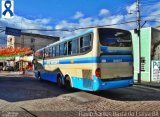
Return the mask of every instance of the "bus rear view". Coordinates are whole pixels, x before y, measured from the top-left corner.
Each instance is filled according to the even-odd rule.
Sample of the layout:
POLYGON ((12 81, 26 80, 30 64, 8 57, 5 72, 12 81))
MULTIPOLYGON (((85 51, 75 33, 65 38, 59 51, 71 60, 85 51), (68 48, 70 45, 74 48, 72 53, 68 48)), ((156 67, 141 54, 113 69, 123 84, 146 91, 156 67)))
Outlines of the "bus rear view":
POLYGON ((98 80, 99 83, 95 84, 95 90, 101 90, 108 89, 125 87, 134 85, 133 84, 133 57, 132 40, 130 32, 125 30, 109 28, 100 28, 96 31, 98 31, 98 35, 99 41, 98 43, 99 49, 97 53, 98 59, 97 67, 95 71, 95 80, 98 80))

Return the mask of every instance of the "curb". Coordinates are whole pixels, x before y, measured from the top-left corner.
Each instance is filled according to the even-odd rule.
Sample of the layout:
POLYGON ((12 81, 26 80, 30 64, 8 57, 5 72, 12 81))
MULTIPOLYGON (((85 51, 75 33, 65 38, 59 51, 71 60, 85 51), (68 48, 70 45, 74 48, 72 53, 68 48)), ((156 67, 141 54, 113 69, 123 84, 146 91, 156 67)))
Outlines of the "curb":
POLYGON ((7 74, 12 75, 20 75, 24 73, 22 72, 0 72, 0 75, 9 75, 7 74))
POLYGON ((148 87, 156 88, 160 89, 160 83, 140 83, 142 84, 138 83, 135 83, 135 85, 147 86, 148 87))

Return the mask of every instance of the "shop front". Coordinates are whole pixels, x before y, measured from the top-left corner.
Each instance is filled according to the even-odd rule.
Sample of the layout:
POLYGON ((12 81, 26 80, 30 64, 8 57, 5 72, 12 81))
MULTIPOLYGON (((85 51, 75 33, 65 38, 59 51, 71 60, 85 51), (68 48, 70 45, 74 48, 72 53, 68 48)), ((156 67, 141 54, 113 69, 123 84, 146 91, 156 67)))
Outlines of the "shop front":
POLYGON ((16 56, 15 61, 20 71, 27 70, 31 70, 32 71, 34 67, 32 63, 33 59, 33 56, 25 56, 21 57, 17 57, 16 56))

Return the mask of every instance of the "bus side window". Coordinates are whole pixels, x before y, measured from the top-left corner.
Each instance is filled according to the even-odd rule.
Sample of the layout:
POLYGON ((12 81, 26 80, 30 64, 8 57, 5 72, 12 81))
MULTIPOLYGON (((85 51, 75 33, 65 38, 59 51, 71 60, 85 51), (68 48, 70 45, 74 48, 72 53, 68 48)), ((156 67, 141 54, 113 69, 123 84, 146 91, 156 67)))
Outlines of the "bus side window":
POLYGON ((42 49, 39 53, 38 57, 39 59, 43 59, 43 53, 42 49))
POLYGON ((67 42, 60 45, 60 55, 62 56, 67 55, 67 42))
POLYGON ((80 37, 80 51, 81 53, 81 48, 83 48, 83 37, 80 37))
POLYGON ((52 52, 53 52, 52 56, 55 57, 55 47, 52 47, 52 52))
POLYGON ((48 58, 48 48, 46 48, 45 51, 45 58, 48 58))
POLYGON ((52 56, 52 48, 50 46, 49 51, 49 58, 53 57, 52 56))
POLYGON ((64 44, 60 44, 60 56, 63 56, 64 52, 63 49, 64 51, 64 44))
POLYGON ((43 59, 45 59, 45 48, 43 51, 43 59))
POLYGON ((68 55, 72 55, 72 41, 69 41, 68 44, 68 55))
POLYGON ((91 46, 91 35, 87 35, 80 38, 80 53, 86 52, 86 51, 90 50, 91 46))
POLYGON ((73 40, 72 41, 73 44, 72 45, 72 54, 75 55, 79 53, 79 40, 78 39, 75 39, 73 40))
POLYGON ((64 51, 63 49, 64 55, 67 55, 67 43, 68 42, 64 43, 64 51))
POLYGON ((56 57, 60 56, 59 55, 59 45, 57 45, 56 48, 56 57))

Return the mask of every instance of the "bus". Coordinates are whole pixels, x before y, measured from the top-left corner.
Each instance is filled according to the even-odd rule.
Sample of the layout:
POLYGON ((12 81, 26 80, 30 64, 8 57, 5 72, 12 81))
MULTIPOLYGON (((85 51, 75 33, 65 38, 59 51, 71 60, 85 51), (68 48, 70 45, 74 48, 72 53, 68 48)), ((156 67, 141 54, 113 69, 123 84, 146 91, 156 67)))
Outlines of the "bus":
POLYGON ((134 84, 133 75, 134 71, 133 66, 133 56, 132 39, 130 31, 120 29, 112 28, 93 28, 86 31, 71 37, 62 39, 60 41, 56 42, 36 51, 35 56, 36 56, 35 73, 36 78, 38 78, 42 80, 46 80, 57 83, 59 87, 65 87, 69 89, 71 88, 75 88, 88 91, 94 91, 111 89, 131 86, 134 84))

